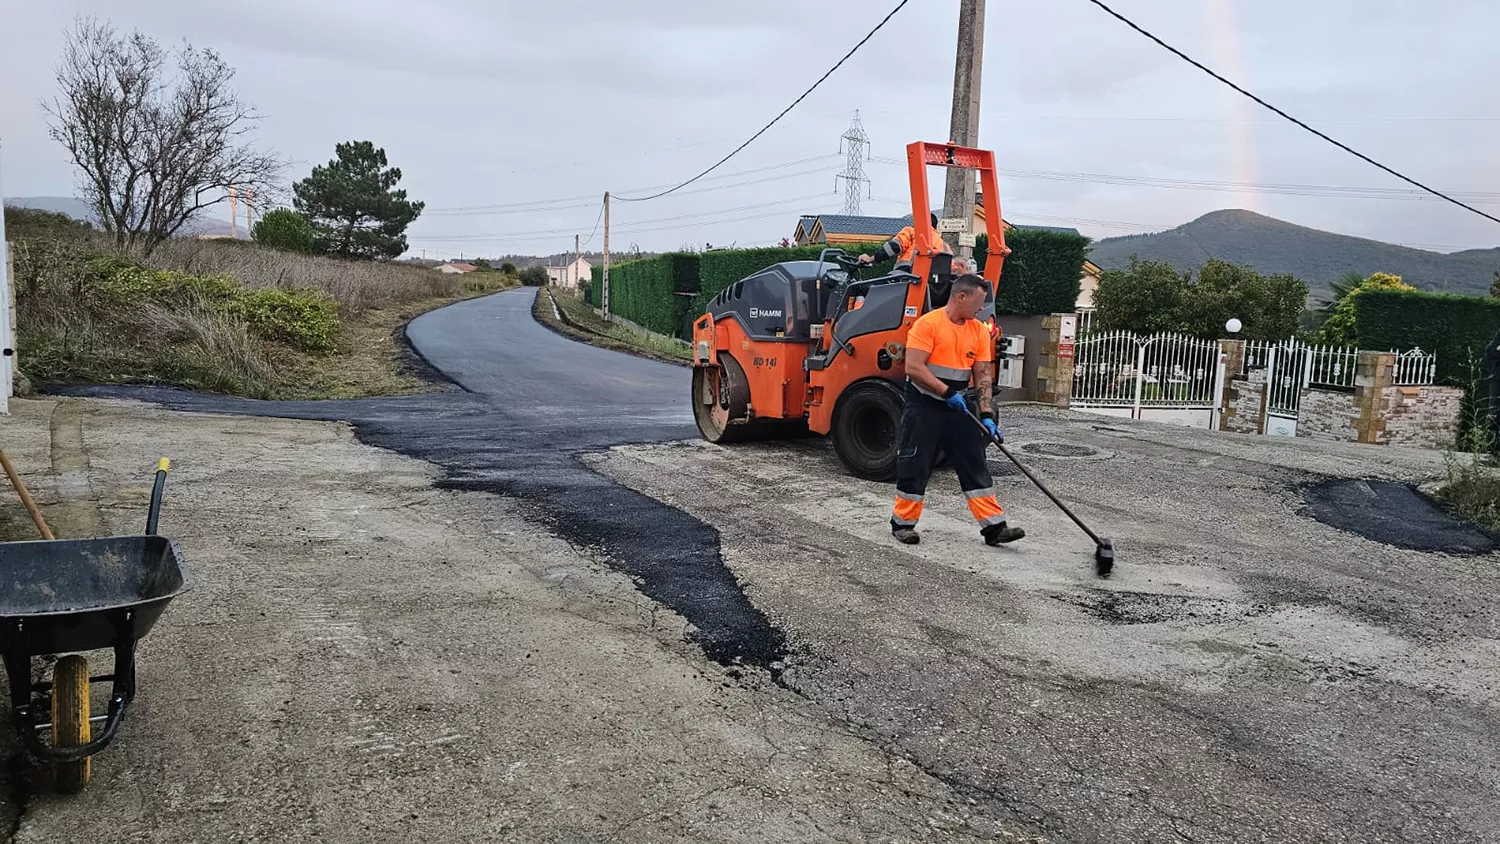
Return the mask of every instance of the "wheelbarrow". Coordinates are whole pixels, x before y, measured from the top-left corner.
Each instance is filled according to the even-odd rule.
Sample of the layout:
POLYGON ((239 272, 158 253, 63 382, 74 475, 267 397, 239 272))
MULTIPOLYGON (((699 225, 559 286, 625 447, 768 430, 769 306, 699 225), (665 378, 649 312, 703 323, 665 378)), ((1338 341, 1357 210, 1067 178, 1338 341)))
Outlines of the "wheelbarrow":
POLYGON ((175 542, 156 534, 169 462, 165 457, 158 464, 144 535, 0 543, 0 647, 10 688, 13 723, 22 745, 35 760, 52 763, 58 790, 69 793, 80 791, 90 778, 90 758, 113 740, 136 691, 135 649, 174 598, 191 587, 175 542), (83 652, 111 648, 115 654, 112 673, 91 677, 83 652), (106 715, 91 715, 91 682, 112 683, 106 715), (50 681, 32 682, 33 657, 56 657, 50 681), (41 737, 50 730, 50 743, 41 737), (103 724, 94 736, 94 724, 103 724))

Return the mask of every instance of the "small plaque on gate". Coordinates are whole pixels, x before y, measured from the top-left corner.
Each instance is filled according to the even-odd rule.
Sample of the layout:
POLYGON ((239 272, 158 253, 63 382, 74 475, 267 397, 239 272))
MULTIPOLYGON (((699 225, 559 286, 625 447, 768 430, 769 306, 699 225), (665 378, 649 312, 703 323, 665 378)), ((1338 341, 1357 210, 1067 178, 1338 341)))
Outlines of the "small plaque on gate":
POLYGON ((1071 342, 1060 342, 1058 345, 1058 358, 1073 358, 1075 355, 1075 343, 1071 342))

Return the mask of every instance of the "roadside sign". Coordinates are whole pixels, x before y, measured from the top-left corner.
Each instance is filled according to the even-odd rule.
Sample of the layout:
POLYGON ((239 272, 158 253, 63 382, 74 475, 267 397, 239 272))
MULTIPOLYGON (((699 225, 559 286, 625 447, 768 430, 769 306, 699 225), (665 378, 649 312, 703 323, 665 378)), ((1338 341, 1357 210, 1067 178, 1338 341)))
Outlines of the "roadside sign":
POLYGON ((1060 342, 1058 346, 1058 358, 1073 358, 1075 355, 1075 342, 1060 342))
POLYGON ((970 227, 970 221, 962 218, 944 218, 939 220, 938 231, 941 233, 960 233, 967 232, 970 227))
POLYGON ((960 246, 974 248, 977 243, 977 236, 971 233, 964 232, 959 234, 958 243, 960 246))

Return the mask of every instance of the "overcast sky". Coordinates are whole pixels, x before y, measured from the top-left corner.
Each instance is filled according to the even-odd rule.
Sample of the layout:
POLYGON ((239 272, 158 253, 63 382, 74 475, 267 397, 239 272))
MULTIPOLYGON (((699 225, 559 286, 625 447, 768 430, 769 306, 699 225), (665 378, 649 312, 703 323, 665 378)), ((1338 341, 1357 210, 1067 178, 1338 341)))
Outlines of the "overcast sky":
MULTIPOLYGON (((255 139, 289 160, 288 183, 330 158, 338 141, 366 138, 385 148, 411 195, 429 207, 409 231, 413 251, 439 257, 559 252, 594 229, 603 190, 626 196, 686 178, 717 160, 786 106, 883 16, 896 0, 633 0, 626 2, 563 0, 272 0, 222 5, 192 0, 0 0, 0 135, 7 195, 72 195, 75 175, 61 148, 48 138, 38 100, 51 96, 65 29, 75 14, 96 14, 170 44, 181 39, 219 51, 236 69, 242 96, 265 113, 255 139)), ((1216 191, 1059 179, 1057 173, 1174 180, 1399 189, 1407 186, 1265 112, 1081 0, 1016 2, 989 2, 979 145, 996 150, 1003 167, 1027 172, 1000 180, 1006 219, 1073 226, 1094 238, 1168 228, 1218 208, 1248 208, 1307 226, 1442 250, 1500 245, 1500 225, 1438 201, 1216 191)), ((1500 49, 1500 4, 1489 0, 1113 0, 1115 8, 1226 75, 1380 161, 1441 189, 1491 195, 1481 208, 1500 216, 1500 49)), ((614 204, 612 249, 771 243, 791 234, 799 213, 838 212, 839 138, 859 108, 877 159, 900 159, 908 141, 947 139, 959 0, 912 0, 885 29, 776 127, 721 169, 723 176, 654 202, 614 204)), ((877 160, 867 165, 873 195, 863 213, 896 216, 909 210, 903 167, 877 160)))

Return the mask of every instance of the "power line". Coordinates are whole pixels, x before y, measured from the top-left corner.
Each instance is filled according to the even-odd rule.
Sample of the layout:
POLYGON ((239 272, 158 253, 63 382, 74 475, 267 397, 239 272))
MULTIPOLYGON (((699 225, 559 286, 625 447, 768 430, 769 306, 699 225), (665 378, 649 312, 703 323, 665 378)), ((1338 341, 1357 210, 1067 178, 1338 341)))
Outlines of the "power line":
MULTIPOLYGON (((1217 181, 1040 170, 997 168, 997 174, 1013 178, 1037 179, 1160 188, 1292 195, 1374 199, 1413 200, 1431 200, 1426 192, 1408 189, 1275 183, 1257 183, 1217 181)), ((1500 192, 1456 191, 1450 194, 1478 203, 1500 203, 1500 192)), ((885 157, 871 157, 875 163, 906 167, 906 162, 885 157)))
POLYGON ((597 234, 601 220, 602 221, 604 210, 604 205, 601 200, 599 213, 593 228, 590 234, 583 242, 583 246, 588 246, 592 241, 593 237, 597 234))
POLYGON ((742 144, 716 163, 695 176, 673 187, 650 196, 630 198, 615 196, 611 197, 623 202, 649 201, 674 192, 704 177, 735 156, 772 127, 815 90, 891 20, 911 0, 901 0, 880 22, 845 54, 840 60, 779 114, 742 144))
MULTIPOLYGON (((595 199, 595 194, 543 199, 486 205, 443 207, 426 210, 426 216, 450 216, 495 215, 593 207, 593 202, 570 205, 562 203, 575 203, 595 199)), ((714 181, 781 170, 810 163, 830 161, 841 156, 834 153, 829 153, 718 175, 708 181, 714 181)), ((758 184, 782 178, 791 178, 823 171, 824 167, 814 170, 729 185, 718 185, 691 193, 720 190, 747 185, 758 184)), ((659 184, 637 189, 648 190, 664 186, 659 184)))
POLYGON ((1297 119, 1241 87, 1172 46, 1119 13, 1100 0, 1086 0, 1145 37, 1239 93, 1281 117, 1335 146, 1393 176, 1466 210, 1498 223, 1500 218, 1478 209, 1453 197, 1428 186, 1385 165, 1297 119))

